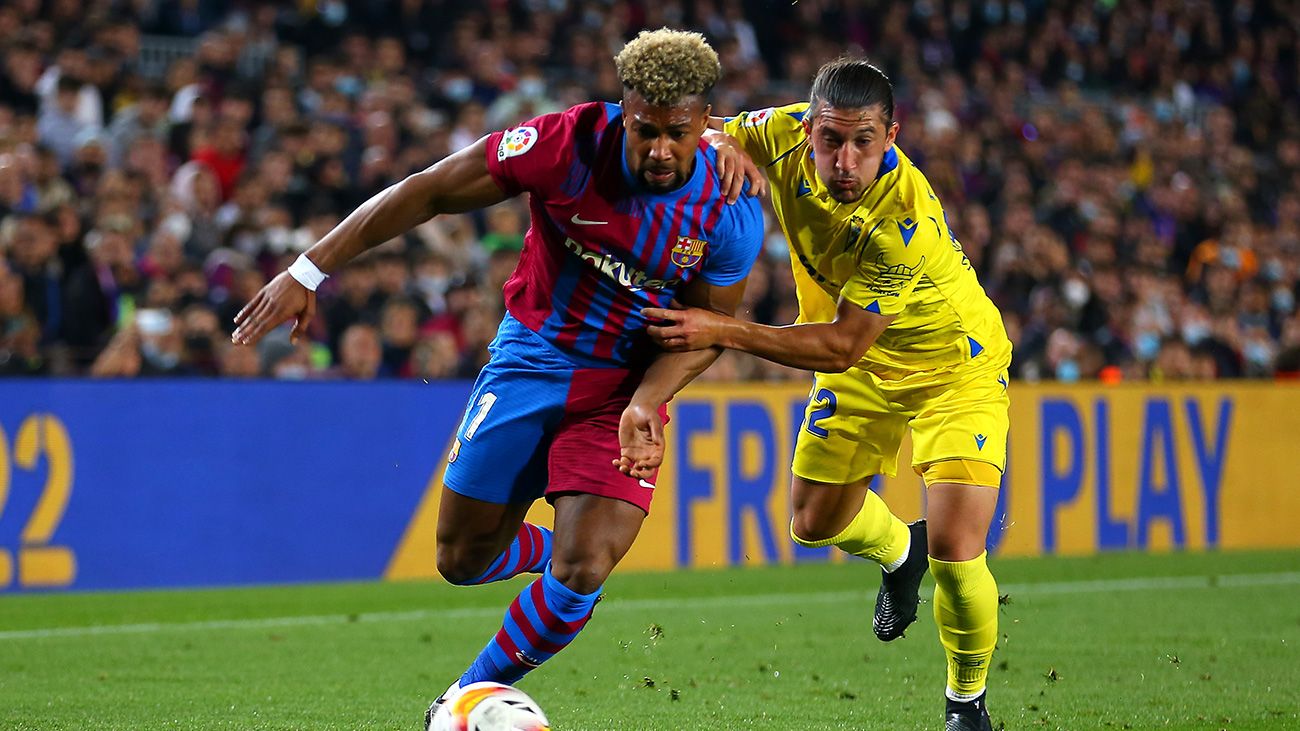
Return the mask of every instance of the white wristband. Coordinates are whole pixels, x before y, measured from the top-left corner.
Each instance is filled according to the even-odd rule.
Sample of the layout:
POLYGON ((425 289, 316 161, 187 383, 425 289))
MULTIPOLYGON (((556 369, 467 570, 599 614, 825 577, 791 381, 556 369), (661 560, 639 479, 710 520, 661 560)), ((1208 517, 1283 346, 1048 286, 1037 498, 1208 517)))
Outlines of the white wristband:
POLYGON ((299 256, 287 269, 288 273, 303 286, 310 291, 315 292, 320 284, 329 276, 318 268, 304 253, 299 256))

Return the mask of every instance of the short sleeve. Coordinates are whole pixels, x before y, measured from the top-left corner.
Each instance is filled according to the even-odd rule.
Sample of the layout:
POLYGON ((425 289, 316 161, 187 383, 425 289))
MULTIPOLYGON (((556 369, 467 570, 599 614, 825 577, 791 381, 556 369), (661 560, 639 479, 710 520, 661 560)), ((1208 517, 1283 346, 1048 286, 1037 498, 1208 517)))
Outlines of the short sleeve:
POLYGON ((486 160, 489 173, 502 191, 511 196, 524 192, 545 192, 556 185, 556 170, 567 170, 567 157, 572 147, 571 140, 579 107, 564 112, 543 115, 527 121, 517 126, 487 135, 486 160))
POLYGON ((935 246, 940 241, 938 223, 931 219, 919 221, 906 217, 902 219, 884 219, 873 228, 863 246, 858 269, 844 286, 841 293, 844 298, 871 312, 882 315, 897 315, 903 311, 918 283, 924 275, 928 257, 933 257, 935 246))
POLYGON ((802 122, 808 107, 807 102, 744 112, 725 120, 724 131, 736 139, 744 151, 762 168, 770 165, 803 140, 802 122))
POLYGON ((729 286, 747 277, 761 249, 764 236, 764 227, 761 206, 756 197, 743 195, 733 204, 724 206, 725 216, 720 227, 714 231, 717 241, 709 243, 709 248, 700 277, 713 286, 729 286))

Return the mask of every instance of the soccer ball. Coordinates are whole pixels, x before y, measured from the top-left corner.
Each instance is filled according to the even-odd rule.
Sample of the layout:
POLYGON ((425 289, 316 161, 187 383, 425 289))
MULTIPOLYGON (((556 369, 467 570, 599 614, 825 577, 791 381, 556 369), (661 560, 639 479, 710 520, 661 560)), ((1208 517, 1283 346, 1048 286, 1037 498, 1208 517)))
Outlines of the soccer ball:
POLYGON ((433 717, 429 731, 550 731, 549 722, 542 710, 528 695, 514 687, 493 682, 479 682, 465 686, 443 703, 433 717))

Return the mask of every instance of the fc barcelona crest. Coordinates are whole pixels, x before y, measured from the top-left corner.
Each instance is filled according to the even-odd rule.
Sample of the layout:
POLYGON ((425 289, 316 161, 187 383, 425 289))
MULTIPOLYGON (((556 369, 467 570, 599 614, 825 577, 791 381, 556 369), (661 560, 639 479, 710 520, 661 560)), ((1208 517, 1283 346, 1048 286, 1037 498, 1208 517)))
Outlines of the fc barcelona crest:
POLYGON ((683 236, 679 236, 671 252, 671 260, 677 266, 684 269, 695 266, 703 257, 707 247, 707 241, 683 236))

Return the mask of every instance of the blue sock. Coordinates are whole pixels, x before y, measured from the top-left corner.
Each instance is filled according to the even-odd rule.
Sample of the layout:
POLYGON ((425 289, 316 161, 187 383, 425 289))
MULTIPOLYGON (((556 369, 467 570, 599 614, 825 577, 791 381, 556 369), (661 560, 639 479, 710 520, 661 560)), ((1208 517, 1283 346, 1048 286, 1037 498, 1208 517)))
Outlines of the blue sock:
POLYGON ((506 613, 502 627, 486 646, 459 681, 462 687, 474 682, 489 681, 512 684, 567 646, 585 626, 602 589, 585 595, 576 593, 554 578, 548 563, 542 576, 523 590, 511 604, 506 613))

